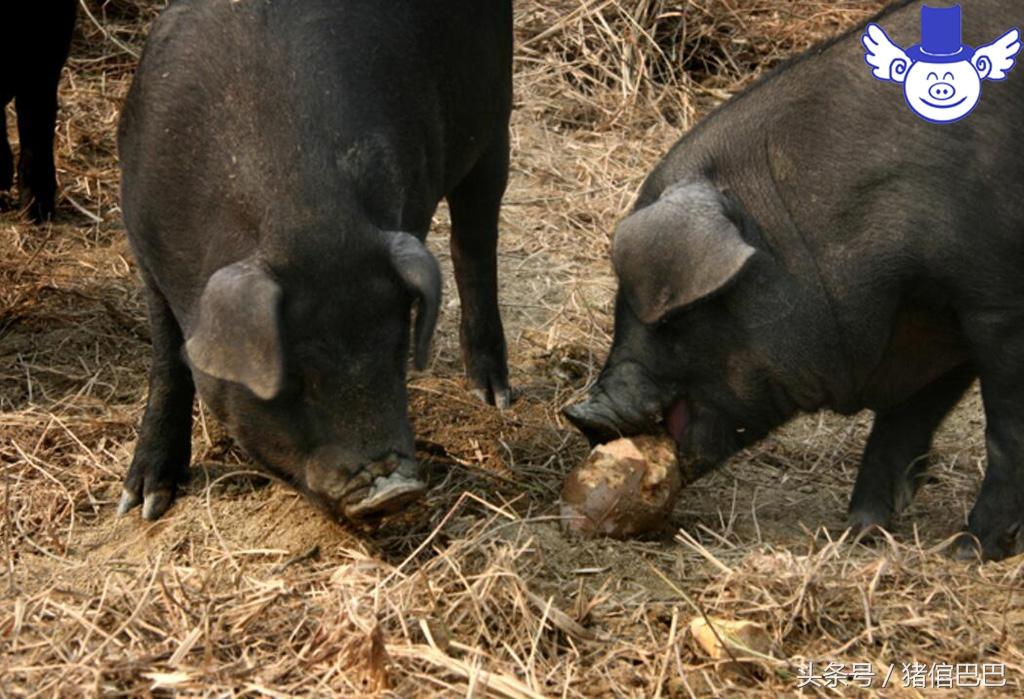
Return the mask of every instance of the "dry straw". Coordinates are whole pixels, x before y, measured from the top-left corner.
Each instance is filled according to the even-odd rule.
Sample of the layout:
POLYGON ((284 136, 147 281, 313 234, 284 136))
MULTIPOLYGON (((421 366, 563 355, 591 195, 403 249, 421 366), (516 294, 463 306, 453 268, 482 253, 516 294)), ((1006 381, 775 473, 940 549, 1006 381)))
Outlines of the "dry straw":
MULTIPOLYGON (((513 121, 514 168, 504 214, 501 260, 503 305, 518 401, 506 415, 475 404, 461 383, 454 299, 448 299, 431 371, 411 378, 411 401, 421 458, 428 462, 433 487, 423 505, 373 531, 355 531, 328 522, 292 492, 259 478, 213 419, 197 408, 194 481, 165 519, 155 524, 114 516, 121 477, 132 450, 145 391, 148 334, 135 271, 121 230, 114 136, 117 112, 158 2, 86 0, 65 81, 58 139, 62 200, 59 223, 37 229, 10 212, 0 214, 0 457, 4 492, 0 576, 0 695, 327 695, 557 697, 773 696, 795 692, 800 666, 808 660, 872 663, 878 672, 903 663, 1004 663, 1008 691, 1021 692, 1021 559, 983 566, 949 562, 939 549, 965 519, 983 464, 982 415, 975 395, 951 418, 935 445, 933 479, 891 537, 866 547, 841 536, 842 516, 868 420, 817 416, 799 421, 685 492, 665 534, 642 542, 569 542, 558 532, 555 503, 563 474, 585 454, 585 444, 558 416, 595 375, 611 330, 608 235, 647 171, 683 129, 776 62, 876 11, 881 3, 798 0, 569 0, 516 2, 517 108, 513 121), (691 618, 704 615, 756 622, 768 630, 773 652, 728 669, 696 652, 686 632, 691 618)), ((447 216, 441 211, 431 243, 447 270, 447 216)))

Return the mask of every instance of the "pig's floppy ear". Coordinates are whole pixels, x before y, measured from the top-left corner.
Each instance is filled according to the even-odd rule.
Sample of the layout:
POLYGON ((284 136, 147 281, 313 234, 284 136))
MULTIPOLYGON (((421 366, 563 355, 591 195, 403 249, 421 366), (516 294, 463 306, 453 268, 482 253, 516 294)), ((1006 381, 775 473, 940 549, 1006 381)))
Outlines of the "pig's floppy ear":
POLYGON ((216 378, 243 384, 262 400, 270 400, 281 391, 284 378, 283 356, 280 332, 280 311, 281 287, 258 265, 245 260, 222 268, 211 276, 201 296, 198 322, 186 345, 187 357, 197 369, 216 378))
POLYGON ((414 362, 417 369, 423 370, 428 363, 430 346, 439 313, 442 285, 440 268, 436 260, 419 239, 407 233, 394 233, 389 245, 389 250, 392 266, 408 290, 417 296, 418 306, 415 325, 414 362))
POLYGON ((671 311, 693 303, 725 287, 741 272, 756 250, 743 240, 737 228, 726 216, 721 195, 710 183, 700 182, 674 186, 664 192, 659 200, 631 214, 618 225, 612 247, 613 264, 623 290, 633 310, 643 323, 654 323, 671 311))

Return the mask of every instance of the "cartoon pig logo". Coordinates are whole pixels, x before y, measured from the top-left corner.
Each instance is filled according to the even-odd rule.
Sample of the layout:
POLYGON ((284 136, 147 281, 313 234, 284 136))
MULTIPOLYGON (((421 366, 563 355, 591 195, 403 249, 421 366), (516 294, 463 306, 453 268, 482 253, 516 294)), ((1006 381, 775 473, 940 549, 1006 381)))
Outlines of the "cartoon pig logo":
POLYGON ((960 5, 947 8, 921 7, 921 43, 904 50, 893 42, 878 24, 869 24, 862 41, 866 50, 865 59, 877 79, 887 82, 903 83, 906 102, 919 117, 934 123, 952 123, 964 118, 975 108, 981 97, 983 80, 1003 81, 1015 65, 1016 56, 1022 49, 1020 30, 1012 29, 992 43, 976 49, 962 43, 960 5))

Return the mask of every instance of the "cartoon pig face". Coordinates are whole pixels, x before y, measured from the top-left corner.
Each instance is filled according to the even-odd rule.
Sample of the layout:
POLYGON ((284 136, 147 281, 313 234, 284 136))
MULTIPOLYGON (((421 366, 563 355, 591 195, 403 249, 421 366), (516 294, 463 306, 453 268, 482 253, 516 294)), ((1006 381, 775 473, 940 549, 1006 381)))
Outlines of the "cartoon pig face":
POLYGON ((930 8, 926 6, 922 8, 922 45, 905 50, 893 42, 879 25, 870 23, 861 39, 865 52, 865 61, 871 68, 875 78, 884 82, 903 83, 907 103, 915 113, 925 120, 936 123, 951 123, 962 119, 972 111, 980 99, 982 80, 997 81, 1005 80, 1014 67, 1022 46, 1020 29, 1013 28, 993 42, 975 49, 960 42, 958 30, 960 8, 930 8), (925 51, 924 44, 936 44, 950 51, 925 51))
POLYGON ((905 97, 910 107, 920 116, 932 122, 947 123, 957 121, 968 115, 978 103, 981 95, 981 78, 973 65, 967 61, 940 64, 924 62, 917 62, 912 65, 905 79, 905 97))

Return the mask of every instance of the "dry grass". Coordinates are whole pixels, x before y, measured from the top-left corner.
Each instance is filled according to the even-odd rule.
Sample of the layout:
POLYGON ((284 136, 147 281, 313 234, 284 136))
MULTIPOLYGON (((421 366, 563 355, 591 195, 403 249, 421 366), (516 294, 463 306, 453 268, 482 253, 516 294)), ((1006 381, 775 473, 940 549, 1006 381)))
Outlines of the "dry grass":
MULTIPOLYGON (((815 416, 800 420, 685 492, 665 534, 641 542, 567 541, 553 519, 561 478, 586 448, 557 414, 594 377, 611 330, 608 234, 651 165, 693 120, 777 61, 875 11, 881 2, 787 1, 521 0, 517 4, 517 109, 513 123, 514 165, 501 242, 504 308, 518 401, 506 415, 478 405, 464 392, 455 338, 456 307, 450 297, 432 370, 410 382, 421 457, 429 461, 433 486, 425 503, 375 531, 353 531, 330 523, 292 492, 258 477, 216 424, 197 409, 194 482, 169 515, 155 525, 113 516, 120 482, 132 449, 145 393, 148 330, 118 211, 114 126, 146 28, 160 2, 88 0, 62 91, 58 165, 64 197, 58 224, 36 229, 9 212, 0 215, 0 449, 4 489, 0 577, 0 695, 309 695, 651 697, 796 693, 796 669, 805 661, 873 662, 878 671, 903 663, 1006 663, 1006 681, 1019 695, 1024 675, 1021 559, 986 565, 952 563, 939 549, 961 525, 977 488, 983 462, 982 415, 975 395, 952 417, 936 443, 934 477, 892 538, 869 548, 843 539, 840 526, 868 420, 815 416), (774 640, 773 657, 752 659, 737 673, 696 653, 685 633, 689 619, 704 613, 762 623, 774 640)), ((446 266, 447 218, 442 210, 431 244, 446 266)), ((893 695, 930 693, 896 688, 893 695)))

